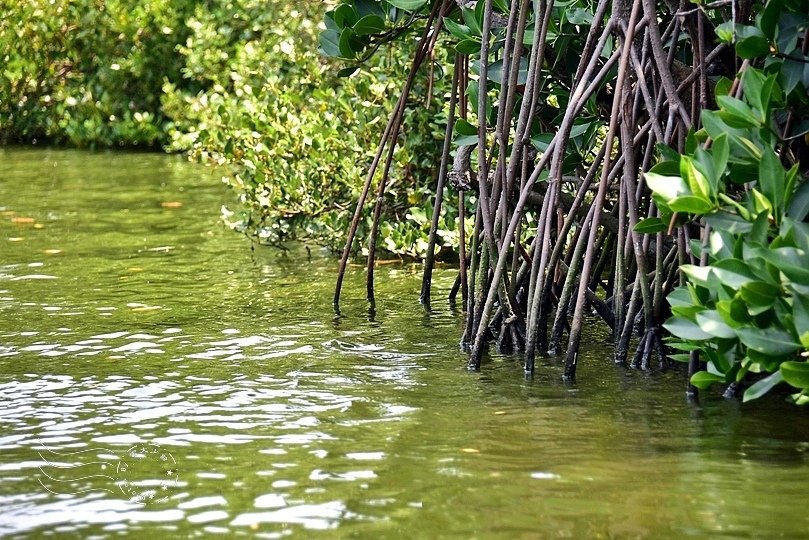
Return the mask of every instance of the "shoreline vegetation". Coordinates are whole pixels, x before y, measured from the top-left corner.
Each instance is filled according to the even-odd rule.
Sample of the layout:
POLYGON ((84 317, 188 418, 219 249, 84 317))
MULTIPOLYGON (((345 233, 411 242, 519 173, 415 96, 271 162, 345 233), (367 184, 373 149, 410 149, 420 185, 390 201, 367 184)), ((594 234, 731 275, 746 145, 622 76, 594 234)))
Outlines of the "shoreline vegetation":
POLYGON ((367 258, 366 298, 373 304, 376 255, 381 251, 425 260, 421 302, 430 305, 432 269, 438 256, 457 261, 460 270, 451 297, 460 296, 467 320, 461 341, 475 370, 489 347, 522 356, 526 373, 532 374, 537 355, 562 355, 567 379, 575 379, 584 316, 594 311, 613 331, 616 363, 646 369, 679 361, 688 365, 689 394, 719 384, 725 395, 756 399, 778 385, 791 386, 794 403, 809 404, 809 95, 809 2, 805 0, 657 3, 646 0, 476 0, 347 0, 328 2, 142 0, 135 2, 81 0, 69 3, 36 0, 0 15, 0 49, 6 59, 0 90, 0 141, 43 140, 76 146, 158 146, 215 166, 239 200, 222 215, 232 228, 268 245, 308 236, 336 249, 344 243, 334 303, 338 308, 346 263, 359 255, 367 258))

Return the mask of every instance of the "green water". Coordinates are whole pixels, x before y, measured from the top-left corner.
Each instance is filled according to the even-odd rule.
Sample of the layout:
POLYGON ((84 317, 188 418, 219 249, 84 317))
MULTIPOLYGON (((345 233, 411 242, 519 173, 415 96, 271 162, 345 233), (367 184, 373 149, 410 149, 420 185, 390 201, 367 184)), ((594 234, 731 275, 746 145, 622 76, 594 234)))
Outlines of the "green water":
POLYGON ((443 301, 455 275, 450 268, 437 271, 433 312, 427 313, 416 302, 420 274, 417 265, 381 265, 376 313, 368 313, 361 268, 351 268, 339 317, 329 307, 337 263, 313 247, 311 260, 302 247, 284 255, 270 249, 251 250, 249 241, 222 227, 217 216, 226 195, 216 173, 162 155, 0 149, 0 536, 65 537, 179 537, 238 536, 319 538, 552 538, 809 537, 809 415, 776 397, 745 405, 706 395, 700 406, 684 401, 682 373, 645 373, 611 366, 609 342, 595 331, 588 337, 576 387, 562 384, 560 362, 548 359, 530 382, 523 379, 518 361, 505 357, 489 357, 481 373, 469 373, 457 345, 461 315, 443 301))

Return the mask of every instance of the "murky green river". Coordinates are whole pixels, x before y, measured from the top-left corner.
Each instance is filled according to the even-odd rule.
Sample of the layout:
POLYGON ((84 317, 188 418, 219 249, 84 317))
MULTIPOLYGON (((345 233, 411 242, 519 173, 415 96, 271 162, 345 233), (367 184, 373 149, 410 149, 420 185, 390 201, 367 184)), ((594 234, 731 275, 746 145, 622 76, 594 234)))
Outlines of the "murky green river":
MULTIPOLYGON (((700 406, 685 402, 681 373, 646 373, 612 367, 608 343, 597 333, 590 335, 575 388, 561 383, 559 363, 549 359, 528 382, 515 359, 491 357, 481 373, 469 373, 458 347, 460 313, 439 299, 428 314, 416 303, 420 269, 415 265, 380 265, 377 312, 370 314, 364 301, 362 268, 351 269, 340 317, 329 306, 337 263, 313 247, 311 260, 301 247, 285 255, 266 248, 252 251, 248 241, 219 224, 219 207, 228 197, 214 172, 162 155, 0 149, 0 536, 151 537, 253 536, 271 538, 552 538, 809 537, 809 415, 773 397, 747 406, 706 395, 700 406)), ((455 275, 449 268, 437 271, 435 296, 445 296, 455 275)))

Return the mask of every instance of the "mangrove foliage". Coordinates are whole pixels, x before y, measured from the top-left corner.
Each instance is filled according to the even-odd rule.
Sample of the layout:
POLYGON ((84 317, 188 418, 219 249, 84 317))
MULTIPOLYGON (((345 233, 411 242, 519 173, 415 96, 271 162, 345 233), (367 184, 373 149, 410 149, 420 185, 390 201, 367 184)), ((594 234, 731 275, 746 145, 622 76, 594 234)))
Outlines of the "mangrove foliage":
POLYGON ((434 214, 420 299, 429 304, 434 244, 443 204, 453 199, 460 210, 472 203, 470 235, 459 225, 459 273, 452 297, 461 291, 467 317, 461 344, 468 348, 470 368, 479 369, 487 346, 523 355, 525 371, 532 374, 538 354, 564 355, 566 379, 575 379, 583 325, 592 312, 613 330, 616 363, 648 368, 654 360, 664 368, 670 360, 686 361, 695 388, 722 382, 732 394, 748 383, 744 399, 755 399, 783 380, 796 389, 795 402, 809 402, 809 321, 807 307, 809 248, 809 198, 807 140, 809 129, 809 4, 800 0, 701 2, 505 0, 345 0, 326 14, 320 50, 358 69, 385 43, 416 42, 412 63, 367 174, 343 254, 334 300, 339 305, 344 273, 369 196, 373 222, 367 240, 367 299, 374 301, 374 259, 394 151, 406 126, 405 114, 420 73, 452 73, 451 91, 444 97, 447 119, 440 166, 435 174, 434 214))

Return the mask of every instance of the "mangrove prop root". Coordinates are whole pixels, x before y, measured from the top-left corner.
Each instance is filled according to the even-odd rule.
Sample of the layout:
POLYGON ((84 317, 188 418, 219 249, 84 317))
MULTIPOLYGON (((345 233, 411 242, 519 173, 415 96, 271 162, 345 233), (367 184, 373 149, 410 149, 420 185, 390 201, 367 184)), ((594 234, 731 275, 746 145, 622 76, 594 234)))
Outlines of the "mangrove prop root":
MULTIPOLYGON (((616 362, 624 364, 633 345, 632 365, 646 370, 657 355, 661 368, 667 364, 661 324, 668 314, 664 296, 683 281, 678 267, 695 261, 689 250, 690 237, 706 240, 707 228, 678 226, 672 221, 669 231, 646 235, 635 231, 638 222, 659 215, 642 175, 653 163, 657 144, 682 145, 689 128, 699 129, 700 110, 710 105, 711 88, 704 68, 723 53, 725 45, 710 49, 703 16, 688 20, 649 0, 599 0, 584 40, 584 53, 568 85, 570 92, 557 126, 542 146, 531 140, 533 127, 548 117, 546 98, 554 56, 549 40, 555 0, 510 0, 506 15, 493 12, 493 0, 477 0, 482 13, 480 49, 471 69, 469 56, 456 52, 449 95, 434 95, 432 102, 443 99, 448 112, 440 164, 435 173, 435 199, 420 298, 427 305, 430 301, 439 219, 445 205, 444 192, 456 193, 459 218, 458 273, 450 294, 452 302, 461 291, 465 319, 460 343, 470 353, 468 367, 479 370, 490 341, 500 351, 522 355, 526 372, 534 371, 536 354, 565 355, 565 378, 575 380, 584 320, 594 314, 612 329, 616 362), (584 114, 593 115, 592 103, 601 100, 608 83, 612 104, 599 113, 606 129, 574 171, 568 164, 573 148, 572 131, 584 114), (477 125, 477 144, 457 147, 452 143, 454 123, 466 118, 477 125), (675 60, 675 47, 692 47, 694 64, 687 66, 675 60), (477 110, 468 111, 470 84, 477 87, 477 110), (486 108, 495 102, 499 108, 493 117, 486 108), (468 213, 466 206, 474 199, 475 210, 468 213), (497 62, 498 80, 490 78, 497 62), (566 348, 561 338, 568 333, 566 348)), ((381 178, 377 186, 368 256, 367 297, 372 300, 375 241, 393 153, 415 77, 424 61, 436 55, 435 48, 451 43, 436 38, 444 19, 461 2, 447 1, 435 2, 413 59, 411 69, 363 186, 342 257, 334 301, 337 305, 347 262, 375 174, 382 164, 381 178)), ((692 374, 700 365, 695 354, 688 366, 692 374)))

